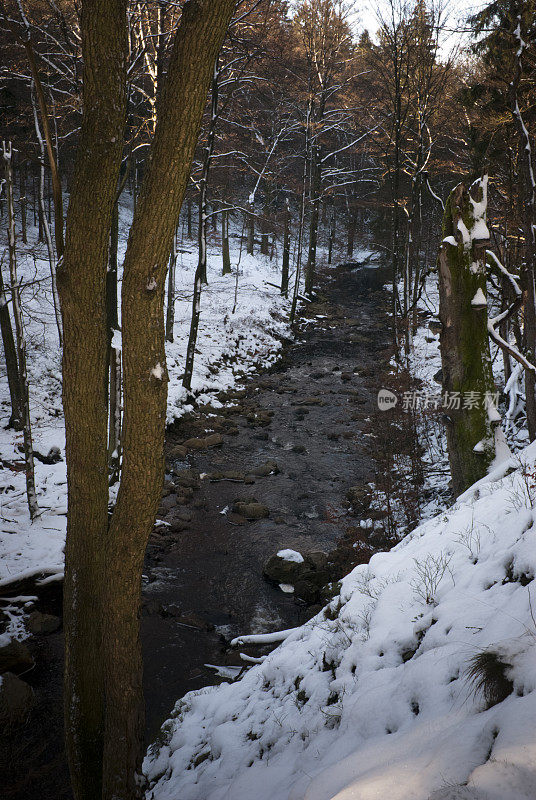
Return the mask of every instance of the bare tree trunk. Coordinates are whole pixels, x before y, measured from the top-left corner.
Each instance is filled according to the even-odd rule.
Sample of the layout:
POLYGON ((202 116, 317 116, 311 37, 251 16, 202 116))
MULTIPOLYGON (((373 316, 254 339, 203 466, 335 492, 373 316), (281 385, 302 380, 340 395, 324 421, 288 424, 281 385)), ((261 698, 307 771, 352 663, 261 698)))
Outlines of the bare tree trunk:
POLYGON ((355 209, 351 209, 348 216, 347 246, 347 257, 352 258, 354 249, 355 233, 356 230, 357 216, 355 209))
POLYGON ((222 275, 231 274, 231 265, 229 243, 229 212, 223 209, 221 223, 222 233, 222 275))
POLYGON ((187 239, 193 239, 192 226, 192 203, 191 198, 188 198, 187 205, 187 239))
POLYGON ((126 110, 126 69, 127 55, 126 0, 83 0, 81 28, 84 67, 83 90, 83 118, 67 217, 64 259, 57 272, 64 328, 63 371, 63 404, 65 416, 68 508, 64 590, 65 672, 65 734, 74 800, 102 800, 103 751, 105 721, 103 631, 103 619, 107 611, 104 588, 107 581, 115 581, 108 570, 105 545, 108 538, 108 414, 107 391, 109 334, 107 320, 106 273, 112 219, 121 161, 126 110))
MULTIPOLYGON (((45 205, 45 171, 44 144, 39 125, 34 90, 34 84, 32 84, 32 90, 31 95, 35 130, 40 150, 39 204, 41 221, 49 259, 49 266, 51 278, 51 289, 56 323, 58 334, 60 349, 63 342, 62 328, 56 279, 56 268, 53 248, 45 205)), ((57 231, 55 235, 60 236, 60 246, 63 252, 63 221, 62 219, 61 234, 57 231)))
POLYGON ((261 239, 260 250, 261 254, 267 256, 269 253, 269 219, 271 198, 270 195, 270 188, 267 186, 265 190, 265 200, 263 210, 263 214, 261 222, 261 239))
POLYGON ((198 262, 194 279, 194 285, 190 328, 185 365, 185 370, 182 383, 185 388, 191 389, 196 346, 200 315, 200 303, 203 284, 207 285, 207 220, 208 214, 207 191, 208 179, 214 146, 216 121, 218 117, 218 65, 216 60, 214 67, 211 86, 211 111, 207 141, 204 152, 202 172, 200 180, 200 187, 198 241, 198 262))
POLYGON ((208 90, 216 59, 236 4, 236 0, 213 0, 209 3, 190 0, 184 7, 170 58, 158 122, 125 256, 122 292, 122 318, 124 385, 124 424, 122 478, 106 546, 106 572, 111 578, 106 584, 105 656, 106 672, 106 728, 104 758, 104 800, 130 800, 142 791, 139 780, 143 750, 143 706, 139 620, 141 576, 145 550, 161 497, 164 469, 164 439, 167 391, 163 314, 165 274, 173 237, 187 185, 208 90))
POLYGON ((1 266, 0 262, 0 327, 2 338, 10 398, 11 406, 11 413, 8 426, 20 431, 22 421, 21 402, 22 398, 17 359, 17 355, 7 297, 6 296, 1 266))
POLYGON ((321 151, 318 145, 312 146, 312 174, 311 197, 312 207, 309 232, 309 243, 308 258, 305 271, 305 294, 311 294, 314 287, 316 264, 316 258, 318 235, 322 175, 321 170, 321 151))
POLYGON ((336 227, 336 218, 335 207, 336 206, 332 205, 330 215, 329 223, 328 244, 328 264, 331 265, 332 261, 333 246, 335 237, 336 227))
POLYGON ((202 288, 203 283, 200 265, 198 264, 195 275, 191 318, 191 322, 188 340, 184 374, 182 384, 186 389, 190 390, 193 373, 195 354, 200 316, 200 304, 202 288))
POLYGON ((249 210, 248 217, 247 240, 247 248, 246 252, 251 256, 254 252, 254 247, 255 225, 254 209, 251 203, 247 205, 249 210))
POLYGON ((19 382, 21 401, 21 412, 24 448, 27 501, 32 522, 39 512, 35 487, 33 447, 32 440, 26 356, 26 348, 18 279, 16 264, 16 246, 13 189, 12 156, 12 146, 3 142, 3 149, 7 202, 9 263, 13 313, 15 324, 19 382))
MULTIPOLYGON (((214 66, 211 87, 211 111, 206 145, 204 151, 202 171, 200 181, 199 218, 199 232, 198 236, 199 252, 199 269, 202 283, 207 285, 207 235, 208 203, 207 193, 208 187, 208 180, 214 148, 216 127, 218 116, 218 96, 219 92, 218 79, 218 66, 217 61, 214 66)), ((214 212, 211 220, 216 221, 214 212)))
POLYGON ((176 272, 177 252, 176 239, 174 235, 172 250, 170 255, 168 273, 167 303, 166 312, 166 340, 170 342, 174 341, 175 302, 175 284, 176 272))
POLYGON ((284 233, 283 246, 282 265, 281 288, 281 294, 287 297, 288 293, 289 275, 290 249, 290 229, 291 225, 290 214, 290 206, 287 198, 285 205, 284 222, 284 233))
MULTIPOLYGON (((63 229, 63 202, 61 180, 53 145, 48 118, 48 111, 31 40, 29 23, 22 10, 22 5, 19 6, 26 31, 26 36, 24 44, 26 50, 41 114, 41 119, 48 156, 52 185, 52 190, 54 203, 55 233, 56 252, 59 260, 63 255, 64 246, 63 229)), ((36 130, 38 127, 38 122, 36 122, 36 130)))
POLYGON ((27 244, 27 209, 26 186, 26 164, 23 162, 19 164, 19 198, 21 218, 21 230, 22 240, 24 244, 27 244))
MULTIPOLYGON (((518 89, 523 73, 523 58, 529 37, 528 32, 522 29, 523 18, 521 13, 515 21, 516 26, 512 34, 517 41, 515 78, 510 82, 510 106, 518 132, 521 156, 523 219, 523 228, 525 236, 526 262, 524 278, 524 312, 525 354, 529 362, 534 364, 536 360, 536 249, 536 180, 534 174, 534 163, 531 138, 519 107, 518 98, 518 89)), ((525 369, 525 387, 527 424, 530 441, 536 440, 536 376, 532 370, 525 369)))
POLYGON ((299 220, 298 238, 294 286, 292 302, 289 320, 291 326, 295 320, 298 298, 303 242, 304 221, 305 215, 306 188, 307 166, 307 161, 310 114, 311 108, 310 102, 307 109, 307 115, 305 151, 302 180, 302 190, 299 220))

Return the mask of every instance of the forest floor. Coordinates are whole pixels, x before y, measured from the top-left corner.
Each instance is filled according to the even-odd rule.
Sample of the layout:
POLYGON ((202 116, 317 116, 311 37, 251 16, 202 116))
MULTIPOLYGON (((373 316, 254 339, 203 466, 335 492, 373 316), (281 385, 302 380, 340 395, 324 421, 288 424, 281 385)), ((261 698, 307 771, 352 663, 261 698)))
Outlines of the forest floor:
MULTIPOLYGON (((381 513, 352 507, 345 494, 352 486, 367 492, 382 468, 375 431, 381 430, 383 446, 410 448, 414 443, 410 415, 400 414, 387 424, 375 401, 392 355, 384 272, 374 260, 359 269, 342 268, 325 270, 316 300, 305 308, 294 341, 286 344, 280 362, 244 382, 242 388, 221 395, 213 408, 208 402, 175 422, 168 432, 166 485, 157 523, 148 548, 145 572, 142 627, 147 713, 147 742, 152 741, 178 698, 186 692, 220 680, 218 671, 206 665, 224 666, 220 674, 237 674, 239 659, 228 643, 238 633, 260 633, 300 624, 317 612, 325 598, 308 596, 304 601, 263 580, 262 567, 267 558, 283 548, 329 552, 328 578, 339 581, 356 563, 366 563, 373 552, 390 545, 381 513), (232 509, 239 500, 265 505, 267 516, 252 522, 232 509)), ((62 630, 27 640, 37 665, 23 677, 35 688, 37 704, 24 728, 10 735, 3 750, 6 797, 14 800, 69 798, 68 779, 62 747, 61 677, 62 630)), ((55 582, 39 589, 38 611, 61 614, 61 583, 55 582)), ((17 592, 35 592, 19 585, 17 592)))

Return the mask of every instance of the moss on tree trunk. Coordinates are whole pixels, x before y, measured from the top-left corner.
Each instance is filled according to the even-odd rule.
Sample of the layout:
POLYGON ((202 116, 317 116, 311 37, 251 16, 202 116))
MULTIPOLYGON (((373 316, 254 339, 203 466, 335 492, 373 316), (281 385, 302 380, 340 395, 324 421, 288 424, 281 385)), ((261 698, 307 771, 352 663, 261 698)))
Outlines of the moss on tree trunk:
POLYGON ((495 392, 492 372, 488 336, 486 306, 472 304, 478 292, 486 293, 485 250, 487 239, 476 237, 487 232, 480 204, 485 203, 486 184, 485 180, 476 182, 472 188, 473 197, 463 184, 459 184, 452 192, 447 202, 443 223, 443 239, 438 260, 441 331, 440 343, 442 360, 443 388, 447 417, 447 441, 453 488, 457 494, 485 475, 495 455, 494 432, 485 404, 485 398, 495 392), (458 395, 460 400, 458 409, 454 399, 458 395), (448 407, 449 399, 453 407, 448 407))

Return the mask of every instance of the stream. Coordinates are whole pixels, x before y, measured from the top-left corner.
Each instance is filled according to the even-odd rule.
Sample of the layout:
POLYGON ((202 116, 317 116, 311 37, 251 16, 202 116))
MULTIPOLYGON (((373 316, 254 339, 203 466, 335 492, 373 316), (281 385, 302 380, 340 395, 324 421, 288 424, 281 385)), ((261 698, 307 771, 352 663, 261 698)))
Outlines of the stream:
MULTIPOLYGON (((378 465, 369 429, 378 424, 377 393, 391 356, 386 269, 373 260, 323 270, 316 299, 304 309, 294 339, 285 343, 278 365, 252 378, 240 389, 222 397, 222 409, 202 409, 174 424, 168 432, 166 447, 167 478, 158 521, 148 547, 144 574, 141 630, 144 654, 144 684, 147 714, 146 741, 151 743, 176 701, 187 692, 221 680, 209 665, 235 667, 241 663, 238 652, 229 648, 229 640, 238 634, 268 632, 301 624, 321 607, 303 602, 263 579, 263 563, 282 548, 333 553, 334 578, 341 577, 354 565, 371 557, 348 532, 359 530, 360 515, 353 512, 345 495, 350 487, 371 482, 378 465), (235 502, 246 500, 266 507, 268 516, 250 522, 232 510, 235 502), (194 439, 201 448, 184 451, 183 442, 194 439)), ((66 800, 71 797, 63 746, 62 681, 63 640, 61 631, 28 640, 37 665, 24 677, 36 690, 37 704, 27 724, 2 745, 0 772, 7 775, 6 800, 66 800)), ((61 586, 51 583, 39 596, 38 610, 61 614, 61 586)))
POLYGON ((290 548, 303 552, 332 550, 357 518, 349 513, 346 490, 373 479, 375 466, 368 437, 364 433, 368 416, 377 412, 376 397, 382 372, 390 358, 386 292, 380 292, 387 279, 386 270, 375 263, 342 267, 324 272, 317 300, 305 308, 296 341, 287 345, 281 361, 270 371, 255 377, 229 403, 224 411, 210 411, 176 424, 167 439, 167 468, 194 489, 178 511, 173 496, 164 499, 161 519, 170 520, 175 530, 159 527, 148 548, 143 629, 148 742, 152 740, 177 699, 188 691, 217 681, 214 670, 204 665, 240 664, 238 654, 228 652, 227 641, 237 634, 266 632, 300 625, 311 615, 305 606, 262 578, 263 563, 280 549, 290 548), (196 451, 184 460, 173 456, 177 444, 216 432, 221 434, 223 445, 196 451), (246 523, 231 511, 235 500, 255 500, 268 508, 269 517, 246 523), (255 476, 267 463, 275 462, 277 474, 255 476), (235 476, 233 480, 218 479, 221 475, 235 476))

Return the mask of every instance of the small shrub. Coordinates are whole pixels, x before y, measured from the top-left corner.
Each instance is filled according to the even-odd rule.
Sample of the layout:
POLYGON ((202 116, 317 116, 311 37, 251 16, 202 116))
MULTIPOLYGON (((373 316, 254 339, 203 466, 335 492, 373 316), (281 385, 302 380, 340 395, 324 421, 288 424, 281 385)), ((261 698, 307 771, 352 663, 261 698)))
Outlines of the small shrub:
POLYGON ((506 699, 513 691, 513 683, 507 676, 506 671, 512 666, 505 662, 500 654, 493 650, 488 649, 478 653, 471 658, 466 674, 473 685, 474 694, 482 694, 486 704, 486 708, 490 708, 506 699))

